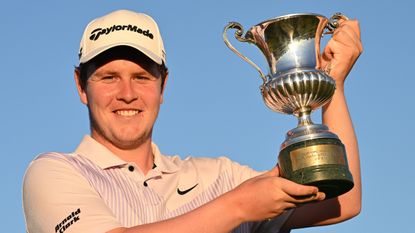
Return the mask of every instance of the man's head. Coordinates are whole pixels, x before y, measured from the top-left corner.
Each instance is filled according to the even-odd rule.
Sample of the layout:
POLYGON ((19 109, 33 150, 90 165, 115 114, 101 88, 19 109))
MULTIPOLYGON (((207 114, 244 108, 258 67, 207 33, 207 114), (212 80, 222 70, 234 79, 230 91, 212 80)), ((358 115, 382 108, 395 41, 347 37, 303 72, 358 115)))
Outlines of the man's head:
POLYGON ((124 46, 130 47, 135 49, 149 58, 158 65, 162 75, 163 81, 167 77, 166 57, 162 38, 156 22, 149 16, 145 14, 126 10, 118 10, 91 21, 85 28, 80 44, 79 54, 79 66, 77 67, 80 75, 82 87, 85 87, 87 78, 83 75, 86 68, 91 61, 99 55, 106 51, 115 47, 124 46))
POLYGON ((80 63, 75 69, 75 77, 81 101, 88 106, 92 137, 107 147, 116 147, 120 149, 133 149, 145 142, 151 141, 152 129, 158 113, 160 105, 163 101, 163 90, 167 77, 167 69, 165 65, 165 54, 161 37, 157 25, 152 18, 146 15, 125 10, 121 10, 109 14, 93 21, 86 27, 81 41, 79 57, 80 63))

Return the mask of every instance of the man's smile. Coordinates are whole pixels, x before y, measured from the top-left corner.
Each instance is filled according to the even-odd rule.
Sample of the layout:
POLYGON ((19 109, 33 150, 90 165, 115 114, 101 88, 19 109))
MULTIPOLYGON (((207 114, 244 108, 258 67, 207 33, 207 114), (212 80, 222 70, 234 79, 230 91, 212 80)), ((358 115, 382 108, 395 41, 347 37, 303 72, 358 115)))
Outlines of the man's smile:
POLYGON ((116 113, 118 115, 126 117, 129 117, 134 116, 140 113, 141 112, 143 111, 137 110, 116 110, 112 112, 116 113))

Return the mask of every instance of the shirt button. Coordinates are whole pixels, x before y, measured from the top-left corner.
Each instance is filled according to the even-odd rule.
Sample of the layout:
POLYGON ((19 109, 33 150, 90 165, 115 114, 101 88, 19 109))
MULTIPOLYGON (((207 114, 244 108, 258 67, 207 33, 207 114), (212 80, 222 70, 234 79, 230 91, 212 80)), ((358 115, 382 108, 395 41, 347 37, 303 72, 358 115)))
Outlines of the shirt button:
POLYGON ((134 170, 134 166, 130 165, 128 168, 129 171, 133 172, 134 170))

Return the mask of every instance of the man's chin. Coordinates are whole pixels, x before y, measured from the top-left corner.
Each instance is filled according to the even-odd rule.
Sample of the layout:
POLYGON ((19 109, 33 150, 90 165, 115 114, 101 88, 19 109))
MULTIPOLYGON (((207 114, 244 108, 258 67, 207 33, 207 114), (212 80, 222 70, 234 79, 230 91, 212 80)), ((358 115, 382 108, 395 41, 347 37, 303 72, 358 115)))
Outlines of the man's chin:
POLYGON ((144 137, 146 138, 140 137, 118 137, 113 141, 114 145, 120 149, 125 150, 131 150, 136 149, 138 148, 144 144, 149 141, 151 141, 149 137, 144 137))
POLYGON ((103 131, 93 130, 92 133, 93 138, 105 145, 109 144, 108 146, 117 148, 123 150, 131 150, 136 149, 142 146, 147 143, 151 142, 151 132, 143 132, 139 133, 137 129, 132 133, 132 127, 126 129, 118 129, 118 131, 106 131, 108 132, 103 131))

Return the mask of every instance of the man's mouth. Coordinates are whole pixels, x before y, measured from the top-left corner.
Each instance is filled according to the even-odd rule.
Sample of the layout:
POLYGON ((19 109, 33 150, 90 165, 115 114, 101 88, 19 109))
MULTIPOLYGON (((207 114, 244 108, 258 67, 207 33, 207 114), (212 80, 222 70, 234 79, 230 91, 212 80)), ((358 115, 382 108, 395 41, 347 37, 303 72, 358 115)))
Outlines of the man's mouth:
POLYGON ((113 112, 116 113, 116 114, 121 116, 128 117, 134 116, 140 113, 142 111, 136 110, 117 110, 113 112))

